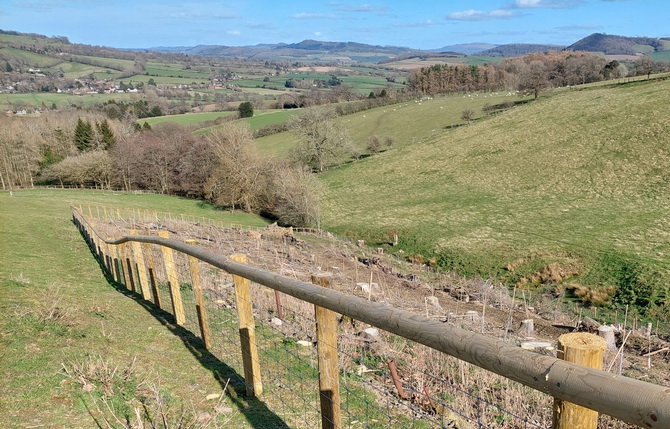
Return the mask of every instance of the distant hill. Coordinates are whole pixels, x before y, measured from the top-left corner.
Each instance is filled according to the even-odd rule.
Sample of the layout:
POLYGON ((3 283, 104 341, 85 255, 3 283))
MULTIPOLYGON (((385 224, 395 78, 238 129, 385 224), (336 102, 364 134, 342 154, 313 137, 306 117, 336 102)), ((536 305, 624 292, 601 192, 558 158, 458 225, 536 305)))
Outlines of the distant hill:
POLYGON ((458 44, 445 46, 441 48, 427 50, 430 52, 456 52, 468 55, 472 55, 480 53, 480 52, 495 48, 500 45, 486 43, 470 43, 466 44, 458 44))
POLYGON ((266 59, 282 60, 303 60, 308 59, 312 61, 357 61, 378 62, 395 58, 401 55, 405 56, 412 53, 418 53, 422 51, 405 47, 372 45, 354 42, 332 42, 312 40, 304 40, 297 43, 261 44, 250 46, 199 45, 192 47, 154 47, 149 50, 161 52, 181 53, 205 56, 266 59))
POLYGON ((670 41, 666 39, 653 38, 647 37, 630 37, 598 33, 594 33, 570 45, 567 49, 594 52, 601 52, 607 55, 625 55, 648 54, 656 52, 670 51, 670 41))
POLYGON ((494 56, 511 57, 522 56, 530 53, 551 51, 552 50, 562 50, 566 46, 546 44, 504 44, 506 45, 501 45, 479 52, 478 55, 483 56, 494 56))

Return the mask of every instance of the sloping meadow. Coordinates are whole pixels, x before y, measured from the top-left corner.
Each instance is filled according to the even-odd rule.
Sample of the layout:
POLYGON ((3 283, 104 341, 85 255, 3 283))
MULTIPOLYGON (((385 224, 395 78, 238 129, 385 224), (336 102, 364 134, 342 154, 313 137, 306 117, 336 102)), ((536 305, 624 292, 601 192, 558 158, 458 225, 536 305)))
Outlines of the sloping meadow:
POLYGON ((321 176, 326 188, 321 204, 324 227, 384 246, 397 234, 400 242, 394 251, 402 250, 406 256, 464 274, 498 278, 512 284, 561 283, 573 288, 610 288, 610 292, 588 303, 600 305, 612 299, 645 306, 643 295, 660 305, 664 299, 663 279, 668 279, 670 184, 670 151, 669 80, 602 86, 580 90, 564 90, 490 118, 441 133, 433 137, 337 168, 321 176))

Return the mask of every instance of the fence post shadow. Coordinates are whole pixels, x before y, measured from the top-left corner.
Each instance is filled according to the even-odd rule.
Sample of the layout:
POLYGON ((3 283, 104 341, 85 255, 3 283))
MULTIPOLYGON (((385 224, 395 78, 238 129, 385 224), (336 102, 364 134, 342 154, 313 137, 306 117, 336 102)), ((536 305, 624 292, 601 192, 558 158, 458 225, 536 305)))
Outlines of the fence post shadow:
POLYGON ((270 427, 278 429, 291 429, 280 416, 266 406, 265 402, 255 397, 249 397, 246 393, 246 388, 244 377, 205 348, 205 344, 199 337, 189 330, 177 324, 174 316, 170 313, 161 309, 151 302, 143 299, 142 295, 126 288, 124 284, 117 282, 95 250, 89 246, 91 252, 109 285, 125 296, 132 299, 148 312, 174 335, 178 337, 186 348, 204 368, 208 370, 218 382, 231 404, 237 407, 244 416, 251 427, 260 429, 270 427))

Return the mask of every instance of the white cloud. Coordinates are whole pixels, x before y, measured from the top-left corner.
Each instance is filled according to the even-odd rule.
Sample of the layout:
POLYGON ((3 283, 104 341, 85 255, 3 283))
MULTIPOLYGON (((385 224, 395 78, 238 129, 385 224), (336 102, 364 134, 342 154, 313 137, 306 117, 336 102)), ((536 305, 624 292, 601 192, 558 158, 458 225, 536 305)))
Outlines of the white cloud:
POLYGON ((516 0, 513 4, 508 7, 513 8, 518 8, 522 9, 535 8, 545 8, 554 9, 573 8, 579 6, 583 4, 583 0, 516 0))
POLYGON ((229 30, 228 29, 227 34, 232 35, 240 35, 241 33, 240 31, 236 30, 229 30))
POLYGON ((341 3, 329 3, 329 5, 335 8, 340 11, 347 12, 356 12, 371 13, 384 14, 390 12, 390 8, 387 6, 374 6, 366 4, 358 5, 352 5, 341 3))
POLYGON ((338 19, 338 17, 334 15, 325 14, 319 13, 306 13, 302 12, 304 13, 298 13, 293 15, 293 18, 298 19, 338 19))
POLYGON ((452 12, 447 15, 447 19, 451 20, 470 21, 484 21, 498 19, 505 19, 519 16, 519 13, 508 10, 501 9, 490 11, 482 11, 471 9, 460 12, 452 12))
POLYGON ((402 24, 397 24, 393 25, 394 27, 403 28, 413 28, 428 27, 436 24, 431 19, 419 22, 408 23, 402 24))

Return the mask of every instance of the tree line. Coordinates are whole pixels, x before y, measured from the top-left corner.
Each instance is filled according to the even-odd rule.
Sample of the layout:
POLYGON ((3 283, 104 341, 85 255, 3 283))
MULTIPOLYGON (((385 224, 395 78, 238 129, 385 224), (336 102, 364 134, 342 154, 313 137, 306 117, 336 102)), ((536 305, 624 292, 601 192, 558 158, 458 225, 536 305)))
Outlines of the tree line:
POLYGON ((636 61, 627 65, 616 60, 608 61, 602 57, 585 52, 561 51, 552 51, 544 53, 534 53, 481 66, 440 64, 413 70, 408 77, 408 89, 413 92, 432 95, 458 92, 504 90, 518 90, 534 94, 537 98, 539 92, 549 87, 563 87, 625 77, 632 75, 648 75, 653 72, 668 70, 668 63, 655 62, 645 55, 636 61))
POLYGON ((251 131, 245 123, 227 122, 215 128, 212 133, 202 136, 194 135, 188 128, 170 122, 150 129, 135 126, 117 119, 111 119, 98 113, 68 112, 58 114, 50 112, 38 118, 14 118, 0 117, 0 186, 5 190, 44 184, 133 190, 137 189, 208 200, 217 206, 260 214, 287 225, 318 226, 318 206, 315 189, 316 183, 310 168, 294 160, 282 160, 261 156, 256 150, 251 131))

